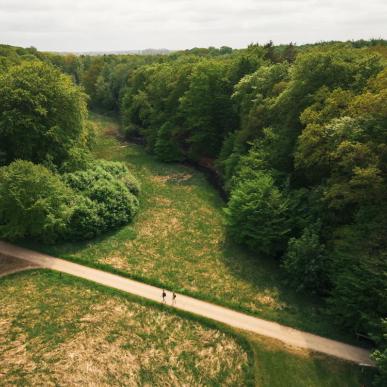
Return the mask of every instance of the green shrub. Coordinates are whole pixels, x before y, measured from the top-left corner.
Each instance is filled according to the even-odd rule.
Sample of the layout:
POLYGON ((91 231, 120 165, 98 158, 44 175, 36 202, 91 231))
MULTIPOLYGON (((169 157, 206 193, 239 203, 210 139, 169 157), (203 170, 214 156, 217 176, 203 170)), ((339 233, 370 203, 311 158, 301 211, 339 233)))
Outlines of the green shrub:
POLYGON ((141 192, 141 187, 139 181, 129 172, 121 178, 121 180, 132 194, 136 196, 139 196, 141 192))
POLYGON ((314 292, 322 292, 326 289, 327 275, 326 271, 327 265, 327 259, 325 255, 325 248, 320 242, 318 233, 312 226, 304 229, 303 233, 300 238, 291 238, 288 243, 288 248, 282 264, 282 266, 287 275, 289 284, 298 290, 310 290, 314 292))
POLYGON ((92 169, 95 169, 99 167, 103 169, 106 172, 116 177, 122 177, 129 173, 127 166, 123 163, 115 161, 101 160, 99 160, 92 164, 94 165, 89 167, 92 169))
POLYGON ((132 220, 138 209, 139 203, 136 197, 130 193, 126 186, 121 181, 110 181, 106 179, 100 179, 93 184, 85 193, 91 200, 100 204, 99 211, 99 215, 103 218, 106 229, 113 228, 123 225, 132 220))
POLYGON ((67 236, 70 239, 90 239, 110 229, 118 227, 128 223, 132 220, 137 212, 139 206, 139 202, 134 193, 139 194, 139 188, 135 180, 130 180, 131 176, 125 165, 121 163, 99 161, 90 169, 68 173, 63 175, 63 181, 77 193, 79 198, 74 208, 70 219, 69 228, 67 236), (132 191, 127 187, 132 183, 132 191))
POLYGON ((52 242, 65 232, 67 222, 71 213, 71 204, 73 193, 60 179, 49 170, 43 166, 27 161, 18 160, 5 167, 0 168, 0 237, 12 240, 20 238, 30 238, 52 242))
POLYGON ((66 235, 66 239, 73 240, 80 240, 91 239, 99 235, 105 228, 104 220, 99 213, 99 204, 81 195, 77 195, 76 202, 69 220, 69 226, 66 235))
POLYGON ((88 190, 95 182, 101 179, 105 180, 109 180, 113 181, 114 177, 110 174, 100 168, 91 169, 81 170, 70 173, 63 174, 62 178, 66 184, 70 186, 73 189, 81 193, 88 190))
POLYGON ((98 160, 98 162, 94 163, 94 168, 98 168, 98 167, 102 168, 105 172, 109 173, 114 176, 121 179, 122 182, 126 185, 129 190, 133 195, 138 196, 141 191, 141 187, 139 182, 132 174, 124 163, 113 161, 102 160, 98 160))
POLYGON ((231 235, 238 243, 244 244, 259 253, 270 255, 274 255, 284 250, 287 240, 289 229, 287 216, 288 204, 286 199, 275 185, 273 179, 270 175, 263 173, 256 173, 255 176, 249 179, 239 181, 232 190, 229 202, 226 211, 228 228, 231 235))

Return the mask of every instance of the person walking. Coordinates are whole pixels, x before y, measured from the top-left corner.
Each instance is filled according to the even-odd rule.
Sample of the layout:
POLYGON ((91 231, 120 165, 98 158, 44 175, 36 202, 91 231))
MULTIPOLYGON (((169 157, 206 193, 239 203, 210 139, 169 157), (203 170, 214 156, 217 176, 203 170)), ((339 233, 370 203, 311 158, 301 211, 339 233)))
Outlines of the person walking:
POLYGON ((163 303, 166 303, 165 297, 166 299, 166 293, 164 289, 162 291, 162 299, 163 303))
POLYGON ((176 294, 173 290, 172 299, 172 305, 176 305, 176 294))

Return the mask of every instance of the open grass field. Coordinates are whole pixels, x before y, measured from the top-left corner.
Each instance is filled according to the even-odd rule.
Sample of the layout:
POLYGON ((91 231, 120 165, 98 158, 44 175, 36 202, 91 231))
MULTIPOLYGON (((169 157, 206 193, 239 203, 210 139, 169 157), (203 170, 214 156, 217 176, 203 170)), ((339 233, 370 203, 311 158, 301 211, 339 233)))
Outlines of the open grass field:
POLYGON ((278 342, 243 332, 236 332, 217 324, 157 305, 72 277, 45 270, 36 270, 17 274, 0 279, 0 385, 58 385, 62 386, 79 385, 130 385, 174 386, 178 385, 235 386, 255 385, 261 387, 291 386, 304 387, 342 387, 369 386, 370 370, 363 371, 355 365, 289 348, 278 342))
POLYGON ((207 181, 202 173, 184 165, 160 163, 138 145, 121 142, 116 138, 120 128, 115 120, 101 116, 93 115, 92 120, 97 132, 95 155, 100 158, 125 162, 142 184, 141 207, 138 215, 133 224, 115 231, 96 240, 82 243, 66 243, 54 246, 32 246, 50 254, 118 273, 237 309, 294 327, 333 338, 350 341, 349 337, 337 331, 329 317, 324 315, 324 308, 320 300, 298 294, 284 286, 276 262, 247 252, 226 238, 224 221, 223 202, 218 193, 207 181))
POLYGON ((234 337, 218 330, 168 312, 162 308, 136 302, 131 298, 65 275, 61 276, 57 273, 39 270, 10 276, 0 279, 0 385, 59 385, 63 386, 86 385, 124 385, 129 386, 142 385, 157 386, 188 385, 215 385, 240 386, 248 383, 249 370, 247 353, 234 337))

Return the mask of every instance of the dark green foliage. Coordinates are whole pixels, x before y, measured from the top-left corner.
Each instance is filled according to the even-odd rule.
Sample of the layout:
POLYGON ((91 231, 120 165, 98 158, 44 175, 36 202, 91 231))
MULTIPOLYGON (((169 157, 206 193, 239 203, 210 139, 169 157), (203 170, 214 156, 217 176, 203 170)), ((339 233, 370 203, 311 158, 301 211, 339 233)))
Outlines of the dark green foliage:
POLYGON ((189 88, 181 99, 179 109, 184 119, 184 127, 189 137, 189 151, 193 159, 204 156, 216 157, 221 149, 222 141, 229 131, 235 128, 236 124, 236 117, 231 106, 232 83, 227 79, 227 73, 228 69, 227 64, 211 61, 202 61, 194 68, 190 78, 189 88))
POLYGON ((5 72, 0 75, 0 163, 11 165, 2 170, 0 224, 2 237, 10 239, 26 238, 43 239, 49 243, 57 239, 88 239, 132 220, 138 208, 139 184, 124 164, 104 161, 98 162, 94 161, 89 150, 92 146, 94 135, 91 125, 86 122, 87 116, 86 95, 65 75, 47 62, 51 62, 73 76, 74 81, 82 81, 89 92, 100 93, 93 100, 99 101, 102 106, 113 109, 128 68, 125 64, 116 68, 111 75, 103 57, 94 59, 88 64, 85 57, 82 72, 80 59, 73 55, 59 56, 52 54, 43 55, 34 50, 22 50, 20 55, 6 47, 8 61, 4 62, 5 72), (26 161, 11 162, 18 158, 29 160, 42 165, 35 165, 26 161), (62 180, 55 174, 64 173, 62 180), (104 71, 99 73, 101 67, 104 71))
POLYGON ((90 166, 90 169, 94 169, 95 170, 99 168, 103 169, 105 172, 109 173, 114 176, 120 178, 130 173, 126 165, 123 163, 118 162, 114 161, 110 161, 101 159, 93 163, 93 166, 90 166))
POLYGON ((183 155, 176 142, 173 136, 174 129, 172 125, 167 121, 160 129, 158 132, 157 138, 154 149, 155 154, 161 161, 170 162, 178 161, 182 161, 183 155))
POLYGON ((379 349, 373 352, 372 357, 375 361, 377 365, 379 373, 376 377, 374 383, 374 387, 384 387, 387 383, 387 318, 381 320, 380 327, 380 333, 374 337, 375 340, 378 345, 379 349))
POLYGON ((80 89, 73 85, 70 79, 52 66, 41 62, 33 61, 27 61, 18 66, 11 67, 8 71, 0 76, 0 150, 5 156, 5 162, 9 163, 18 158, 32 161, 36 163, 47 162, 52 163, 57 166, 70 159, 74 148, 84 148, 89 140, 85 120, 87 116, 86 103, 86 98, 80 89))
POLYGON ((92 185, 88 190, 84 191, 84 194, 92 200, 101 205, 99 212, 106 225, 106 229, 118 227, 129 222, 134 216, 138 208, 138 201, 136 197, 132 195, 123 183, 118 181, 110 181, 107 179, 100 179, 92 185))
POLYGON ((380 319, 385 316, 387 308, 387 250, 386 241, 387 223, 385 217, 386 207, 381 205, 362 208, 357 214, 353 224, 340 227, 336 232, 332 257, 332 272, 331 276, 333 284, 329 300, 336 319, 344 327, 363 334, 375 334, 378 330, 380 319))
POLYGON ((69 220, 69 226, 65 238, 72 240, 85 240, 93 238, 102 233, 105 228, 104 221, 100 214, 100 206, 88 198, 80 194, 76 196, 76 202, 72 209, 71 216, 69 220))
POLYGON ((316 293, 324 291, 327 287, 328 268, 327 259, 325 252, 325 247, 320 242, 319 232, 318 227, 309 227, 305 228, 300 238, 290 238, 287 249, 282 265, 287 275, 289 284, 298 290, 310 290, 316 293))
POLYGON ((28 161, 19 160, 12 163, 8 166, 0 168, 0 237, 12 240, 23 238, 29 238, 52 242, 65 232, 67 223, 70 216, 73 197, 72 191, 63 184, 60 179, 46 168, 28 161))

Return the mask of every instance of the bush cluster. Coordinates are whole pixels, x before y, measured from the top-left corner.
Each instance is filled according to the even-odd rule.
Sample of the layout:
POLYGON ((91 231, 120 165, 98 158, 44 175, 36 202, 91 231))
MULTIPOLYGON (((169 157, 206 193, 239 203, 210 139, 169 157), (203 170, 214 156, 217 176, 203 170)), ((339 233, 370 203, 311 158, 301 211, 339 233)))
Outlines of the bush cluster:
POLYGON ((0 168, 0 237, 12 240, 23 238, 29 238, 51 242, 61 239, 72 240, 80 240, 89 239, 130 222, 134 218, 139 206, 137 196, 139 192, 139 186, 124 164, 109 162, 95 162, 91 168, 61 175, 57 175, 44 166, 27 161, 19 160, 0 168))
POLYGON ((93 160, 90 150, 93 142, 93 133, 87 121, 87 99, 82 89, 73 84, 71 79, 49 64, 33 60, 9 68, 0 75, 0 164, 4 165, 0 170, 0 237, 12 240, 24 238, 53 242, 61 239, 72 240, 90 239, 102 233, 130 222, 137 212, 139 205, 137 197, 140 192, 139 183, 123 163, 93 160))
POLYGON ((92 167, 88 169, 65 174, 62 177, 63 181, 76 193, 76 201, 70 218, 68 230, 68 238, 73 239, 90 239, 108 230, 124 225, 132 220, 138 209, 139 203, 137 197, 140 191, 139 185, 136 180, 129 172, 124 163, 101 161, 96 163, 92 167))

